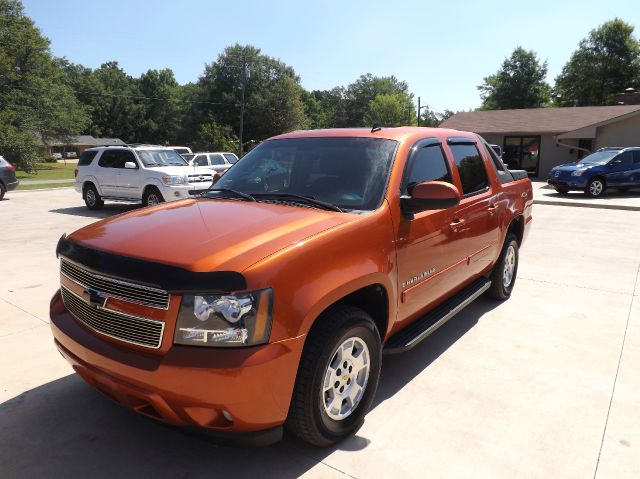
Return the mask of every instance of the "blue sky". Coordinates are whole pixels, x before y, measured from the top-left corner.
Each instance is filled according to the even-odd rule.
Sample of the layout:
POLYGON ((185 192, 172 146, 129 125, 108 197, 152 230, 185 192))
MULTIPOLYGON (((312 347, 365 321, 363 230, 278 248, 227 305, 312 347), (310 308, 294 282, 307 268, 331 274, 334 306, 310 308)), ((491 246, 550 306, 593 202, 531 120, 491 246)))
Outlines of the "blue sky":
POLYGON ((552 82, 579 42, 591 29, 616 16, 634 25, 640 36, 640 10, 636 0, 537 1, 533 2, 499 1, 467 2, 451 0, 447 2, 419 1, 342 1, 326 0, 322 2, 265 1, 149 0, 23 0, 26 12, 49 39, 54 54, 93 68, 106 61, 117 60, 127 73, 136 76, 151 68, 172 68, 179 83, 196 81, 207 63, 214 61, 225 46, 237 43, 250 44, 294 67, 304 87, 311 90, 349 84, 361 74, 391 75, 408 82, 411 91, 437 111, 476 108, 480 103, 477 87, 485 76, 495 72, 516 46, 532 49, 549 62, 548 80, 552 82))

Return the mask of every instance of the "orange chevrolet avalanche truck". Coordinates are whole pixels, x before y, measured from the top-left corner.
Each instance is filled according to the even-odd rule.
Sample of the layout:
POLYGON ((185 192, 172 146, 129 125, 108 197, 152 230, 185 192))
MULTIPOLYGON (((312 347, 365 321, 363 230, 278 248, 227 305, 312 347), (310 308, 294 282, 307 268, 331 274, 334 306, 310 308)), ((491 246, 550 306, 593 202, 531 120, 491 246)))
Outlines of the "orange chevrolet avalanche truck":
POLYGON ((57 247, 61 286, 51 301, 51 325, 57 348, 83 379, 108 397, 144 415, 172 425, 203 430, 235 440, 270 442, 280 439, 284 427, 302 439, 320 447, 334 444, 360 427, 376 393, 383 353, 408 351, 481 294, 503 301, 510 296, 516 279, 519 247, 527 235, 532 217, 532 185, 524 172, 508 170, 480 136, 462 131, 424 128, 376 128, 294 132, 269 139, 251 151, 200 197, 139 209, 99 221, 61 238, 57 247))

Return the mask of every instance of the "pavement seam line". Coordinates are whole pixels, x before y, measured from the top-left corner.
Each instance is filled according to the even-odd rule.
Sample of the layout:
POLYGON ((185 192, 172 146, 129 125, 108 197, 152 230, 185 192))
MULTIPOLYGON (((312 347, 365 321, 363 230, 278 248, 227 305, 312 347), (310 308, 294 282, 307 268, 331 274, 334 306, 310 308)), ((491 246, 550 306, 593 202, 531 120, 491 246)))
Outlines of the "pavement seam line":
POLYGON ((41 328, 46 326, 46 324, 41 324, 28 328, 17 331, 12 332, 2 335, 0 335, 0 339, 6 338, 11 336, 16 335, 34 330, 34 329, 41 328))
POLYGON ((351 475, 335 467, 328 464, 323 461, 320 461, 320 463, 342 474, 353 479, 357 479, 357 477, 351 475))
POLYGON ((583 289, 600 292, 612 294, 619 294, 627 296, 627 295, 632 296, 637 296, 634 294, 635 290, 630 293, 631 294, 627 293, 618 291, 610 290, 595 288, 587 286, 583 286, 571 284, 538 279, 519 276, 518 278, 522 280, 544 283, 558 286, 562 286, 583 289))
POLYGON ((4 298, 0 297, 0 301, 1 300, 14 307, 29 315, 45 324, 48 324, 48 322, 44 320, 30 312, 25 310, 19 306, 9 301, 4 298))
MULTIPOLYGON (((606 417, 596 464, 593 477, 595 479, 597 476, 599 464, 606 434, 609 418, 614 396, 621 363, 628 330, 628 328, 632 313, 635 299, 635 295, 632 295, 627 319, 625 324, 625 328, 620 351, 617 368, 615 373, 611 395, 606 417)), ((634 284, 634 293, 638 285, 638 279, 640 276, 640 263, 639 263, 634 284)))

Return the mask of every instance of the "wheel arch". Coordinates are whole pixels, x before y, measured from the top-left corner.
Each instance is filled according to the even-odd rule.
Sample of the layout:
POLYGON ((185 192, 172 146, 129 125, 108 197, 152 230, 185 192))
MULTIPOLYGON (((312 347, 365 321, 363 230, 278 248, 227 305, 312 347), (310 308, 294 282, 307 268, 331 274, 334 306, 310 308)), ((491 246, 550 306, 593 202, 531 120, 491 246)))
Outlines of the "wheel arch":
POLYGON ((82 179, 82 191, 83 199, 87 188, 90 184, 94 186, 99 195, 103 196, 103 193, 99 184, 99 183, 95 177, 91 176, 88 176, 82 179))
POLYGON ((520 214, 512 219, 508 227, 505 235, 505 239, 511 232, 517 237, 518 246, 521 246, 524 238, 525 224, 525 219, 523 214, 520 214))

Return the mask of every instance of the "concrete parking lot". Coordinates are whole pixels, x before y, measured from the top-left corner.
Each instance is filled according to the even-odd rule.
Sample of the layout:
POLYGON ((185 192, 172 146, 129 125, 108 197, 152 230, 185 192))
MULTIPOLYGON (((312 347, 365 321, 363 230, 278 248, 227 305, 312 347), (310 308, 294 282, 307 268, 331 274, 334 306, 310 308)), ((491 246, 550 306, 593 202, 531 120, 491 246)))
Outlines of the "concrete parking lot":
POLYGON ((0 286, 0 477, 346 477, 520 477, 605 478, 640 477, 640 284, 640 212, 536 204, 532 231, 522 251, 518 280, 512 298, 502 304, 481 298, 412 351, 402 355, 385 357, 379 390, 372 410, 357 435, 328 450, 314 449, 289 438, 269 448, 241 449, 217 446, 166 427, 117 406, 83 383, 55 350, 48 325, 48 302, 58 285, 58 267, 54 252, 59 235, 133 206, 109 205, 99 214, 87 211, 74 189, 63 188, 49 191, 11 193, 0 205, 1 247, 0 286))

